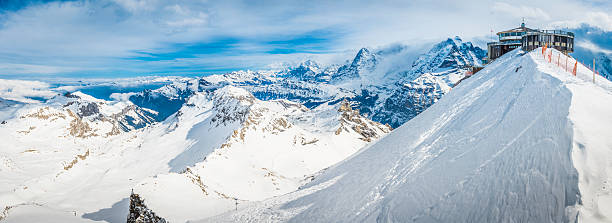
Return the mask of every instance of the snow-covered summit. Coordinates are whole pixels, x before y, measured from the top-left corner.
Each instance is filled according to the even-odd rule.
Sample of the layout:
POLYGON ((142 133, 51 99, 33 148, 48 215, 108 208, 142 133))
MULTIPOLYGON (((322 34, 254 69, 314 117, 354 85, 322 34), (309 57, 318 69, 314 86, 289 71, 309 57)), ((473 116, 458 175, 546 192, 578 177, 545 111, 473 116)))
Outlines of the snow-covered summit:
POLYGON ((343 65, 344 66, 339 67, 337 73, 333 74, 331 78, 333 82, 339 82, 344 80, 348 80, 360 77, 360 74, 364 72, 371 72, 375 69, 378 62, 377 55, 367 48, 361 48, 351 63, 343 65))
POLYGON ((455 69, 470 66, 482 66, 482 59, 486 56, 486 52, 478 47, 474 47, 470 42, 464 42, 457 36, 454 38, 448 38, 447 40, 437 44, 427 53, 421 56, 413 63, 412 68, 407 74, 408 79, 413 79, 418 75, 424 73, 439 72, 443 70, 455 69))

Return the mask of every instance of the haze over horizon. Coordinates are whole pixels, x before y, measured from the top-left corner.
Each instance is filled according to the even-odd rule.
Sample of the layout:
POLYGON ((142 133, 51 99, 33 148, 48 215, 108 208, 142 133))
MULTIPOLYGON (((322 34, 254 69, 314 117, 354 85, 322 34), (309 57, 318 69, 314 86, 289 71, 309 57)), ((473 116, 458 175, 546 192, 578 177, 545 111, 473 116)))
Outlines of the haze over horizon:
POLYGON ((533 1, 486 1, 482 0, 465 2, 449 1, 349 1, 339 2, 317 1, 302 2, 294 1, 175 1, 139 0, 63 1, 32 0, 28 1, 0 1, 0 42, 5 43, 0 45, 0 78, 16 79, 81 78, 111 78, 150 75, 203 75, 245 69, 267 69, 311 59, 324 63, 338 63, 347 59, 361 47, 377 47, 395 44, 419 45, 433 43, 456 35, 480 45, 491 39, 489 33, 516 27, 524 17, 530 28, 559 28, 576 30, 580 33, 599 32, 595 39, 578 39, 576 43, 588 49, 609 54, 612 50, 609 39, 612 28, 612 3, 605 1, 573 1, 563 0, 554 5, 533 1))

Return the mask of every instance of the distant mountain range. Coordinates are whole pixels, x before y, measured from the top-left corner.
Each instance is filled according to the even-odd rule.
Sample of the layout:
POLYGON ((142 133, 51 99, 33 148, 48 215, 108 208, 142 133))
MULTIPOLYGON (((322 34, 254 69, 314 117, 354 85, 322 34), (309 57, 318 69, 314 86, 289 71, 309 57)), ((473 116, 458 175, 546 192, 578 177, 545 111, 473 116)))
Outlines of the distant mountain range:
MULTIPOLYGON (((13 97, 0 101, 0 133, 5 147, 0 153, 0 206, 8 210, 0 213, 0 219, 28 219, 45 214, 61 219, 120 221, 130 214, 133 221, 164 218, 172 222, 204 218, 235 208, 235 204, 262 200, 294 191, 311 180, 321 171, 351 156, 425 110, 450 90, 472 66, 480 66, 486 51, 456 37, 437 43, 427 52, 414 52, 410 47, 398 45, 379 49, 364 48, 344 64, 322 65, 312 60, 278 71, 241 71, 195 78, 169 78, 162 80, 165 85, 151 89, 114 93, 104 86, 99 93, 93 88, 61 86, 44 90, 45 98, 13 97)), ((17 82, 35 87, 46 86, 40 83, 17 82)))

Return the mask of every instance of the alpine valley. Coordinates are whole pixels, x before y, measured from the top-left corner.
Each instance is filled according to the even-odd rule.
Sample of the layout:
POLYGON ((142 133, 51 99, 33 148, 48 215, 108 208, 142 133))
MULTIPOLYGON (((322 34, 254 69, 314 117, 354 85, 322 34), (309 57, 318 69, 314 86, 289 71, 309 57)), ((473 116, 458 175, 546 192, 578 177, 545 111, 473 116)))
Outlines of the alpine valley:
POLYGON ((140 79, 133 91, 109 91, 122 85, 113 81, 62 85, 37 81, 4 80, 0 90, 0 133, 2 140, 0 154, 0 221, 15 222, 81 222, 96 221, 119 222, 181 222, 202 219, 295 191, 318 176, 324 170, 352 156, 425 110, 453 88, 473 66, 480 66, 487 52, 455 36, 432 46, 428 52, 401 44, 377 49, 364 48, 344 64, 323 65, 311 60, 281 70, 259 71, 240 71, 196 78, 172 77, 140 79))

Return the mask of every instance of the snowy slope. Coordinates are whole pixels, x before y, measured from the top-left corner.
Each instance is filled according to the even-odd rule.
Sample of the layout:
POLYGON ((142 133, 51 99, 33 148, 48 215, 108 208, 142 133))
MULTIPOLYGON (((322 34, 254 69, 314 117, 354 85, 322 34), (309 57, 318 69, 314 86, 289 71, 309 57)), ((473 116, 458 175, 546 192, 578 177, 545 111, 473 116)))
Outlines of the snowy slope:
MULTIPOLYGON (((311 175, 349 156, 364 146, 389 132, 390 128, 362 117, 345 102, 325 103, 311 110, 297 103, 284 100, 262 101, 243 89, 226 86, 221 88, 193 92, 177 112, 160 122, 155 121, 156 111, 140 107, 127 101, 107 101, 95 98, 81 92, 69 93, 52 98, 43 103, 29 104, 13 109, 13 103, 7 105, 13 115, 0 125, 3 143, 0 152, 0 218, 10 222, 37 221, 48 219, 60 222, 78 222, 91 220, 115 222, 122 222, 126 220, 131 189, 139 193, 152 213, 177 222, 205 217, 230 210, 234 203, 233 196, 243 201, 261 200, 295 190, 310 179, 311 175), (178 204, 186 205, 177 211, 178 204)), ((187 89, 201 86, 190 84, 149 91, 146 97, 156 102, 166 103, 187 89)))
MULTIPOLYGON (((612 222, 612 157, 612 141, 610 141, 612 134, 612 118, 610 105, 612 105, 612 83, 602 76, 595 76, 587 67, 578 66, 576 77, 570 76, 560 68, 547 64, 541 57, 537 57, 540 69, 552 74, 566 83, 566 87, 572 92, 572 101, 569 111, 569 119, 573 126, 573 132, 572 161, 579 175, 579 186, 581 197, 581 204, 576 206, 579 222, 612 222)), ((553 51, 554 55, 559 52, 553 51)))
MULTIPOLYGON (((353 111, 348 104, 322 105, 312 111, 298 104, 283 100, 271 101, 261 101, 256 99, 248 92, 239 88, 228 86, 213 92, 213 109, 207 118, 195 125, 190 131, 188 138, 194 140, 194 144, 169 162, 175 173, 160 175, 140 182, 134 191, 145 198, 147 206, 169 221, 182 222, 218 214, 233 209, 236 198, 241 203, 249 201, 257 201, 294 191, 305 182, 309 180, 311 175, 338 162, 351 155, 369 142, 376 139, 390 131, 388 127, 369 121, 353 111)), ((199 106, 201 98, 193 98, 188 102, 195 105, 181 110, 178 125, 182 125, 181 120, 191 119, 192 109, 199 106)))
POLYGON ((504 55, 473 77, 466 80, 430 108, 366 149, 324 172, 302 190, 258 203, 244 206, 238 210, 204 220, 208 222, 232 221, 237 222, 282 221, 307 222, 558 222, 611 222, 612 174, 612 121, 609 115, 612 111, 612 84, 599 76, 593 85, 587 69, 579 66, 578 78, 544 61, 537 50, 525 55, 519 50, 504 55))

